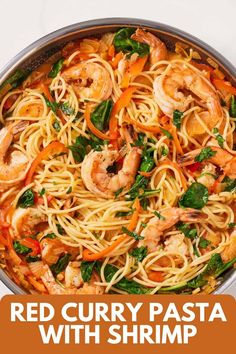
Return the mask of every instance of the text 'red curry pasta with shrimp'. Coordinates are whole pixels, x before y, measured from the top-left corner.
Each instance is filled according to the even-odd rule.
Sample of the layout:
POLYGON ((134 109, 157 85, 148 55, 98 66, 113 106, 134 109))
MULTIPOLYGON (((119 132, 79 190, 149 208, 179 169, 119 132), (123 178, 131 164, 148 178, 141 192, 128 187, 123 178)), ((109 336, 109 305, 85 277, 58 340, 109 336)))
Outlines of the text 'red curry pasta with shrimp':
POLYGON ((92 294, 113 293, 128 294, 185 293, 208 293, 214 290, 220 282, 220 276, 236 262, 235 194, 236 186, 235 128, 236 114, 236 88, 226 81, 223 74, 211 59, 208 64, 202 64, 198 53, 180 43, 176 43, 175 52, 169 52, 163 42, 152 34, 140 28, 123 28, 115 33, 108 33, 99 38, 86 38, 70 43, 31 73, 18 70, 0 86, 0 119, 2 126, 0 132, 0 239, 1 265, 16 283, 31 293, 68 294, 92 294))

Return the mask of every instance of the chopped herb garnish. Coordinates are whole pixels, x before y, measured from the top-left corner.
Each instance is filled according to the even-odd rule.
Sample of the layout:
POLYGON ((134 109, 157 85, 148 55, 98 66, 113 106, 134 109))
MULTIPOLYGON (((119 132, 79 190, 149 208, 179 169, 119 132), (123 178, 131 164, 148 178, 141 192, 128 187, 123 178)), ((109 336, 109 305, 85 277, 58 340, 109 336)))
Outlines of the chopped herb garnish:
POLYGON ((235 96, 233 96, 231 97, 230 106, 230 110, 229 112, 231 117, 236 118, 236 101, 235 96))
MULTIPOLYGON (((69 116, 72 115, 76 114, 75 113, 75 110, 70 106, 68 102, 65 102, 61 104, 60 107, 63 113, 64 113, 69 116)), ((75 119, 77 117, 76 115, 75 119)))
POLYGON ((122 193, 123 189, 124 188, 119 188, 118 190, 114 192, 115 198, 116 198, 122 193))
POLYGON ((58 110, 59 105, 58 103, 54 101, 52 102, 48 100, 46 96, 44 96, 45 101, 47 106, 51 109, 54 114, 58 113, 57 112, 57 108, 58 110))
POLYGON ((63 235, 65 232, 65 231, 60 224, 56 224, 57 229, 59 234, 63 235))
POLYGON ((131 237, 132 237, 137 241, 144 239, 145 238, 141 236, 136 233, 129 230, 125 227, 123 225, 122 229, 122 233, 123 232, 131 237))
POLYGON ((196 162, 201 162, 207 159, 209 159, 214 156, 215 156, 216 152, 217 151, 213 151, 211 147, 206 147, 202 149, 199 155, 196 156, 195 159, 196 162))
POLYGON ((193 254, 198 257, 202 256, 201 255, 198 251, 198 250, 195 244, 193 246, 193 254))
POLYGON ((53 233, 49 233, 45 235, 45 237, 44 235, 42 239, 45 238, 54 239, 58 237, 53 233))
POLYGON ((72 187, 70 186, 66 192, 66 194, 70 194, 72 191, 72 187))
POLYGON ((154 215, 158 217, 158 219, 162 220, 166 220, 166 218, 159 213, 160 212, 154 211, 154 215))
POLYGON ((236 226, 236 223, 232 222, 227 225, 229 226, 227 227, 232 228, 236 226))
POLYGON ((162 156, 167 156, 169 152, 169 151, 168 147, 166 147, 163 145, 162 144, 160 152, 162 156))
POLYGON ((124 217, 129 216, 133 214, 133 209, 129 210, 131 211, 125 211, 127 212, 123 211, 117 212, 115 215, 115 217, 124 217))
POLYGON ((129 254, 133 256, 138 262, 142 262, 143 259, 147 256, 148 252, 148 251, 147 247, 143 246, 135 248, 129 253, 129 254))
POLYGON ((160 129, 164 135, 166 135, 168 139, 173 140, 173 136, 172 135, 169 131, 162 128, 160 128, 160 129))
POLYGON ((23 245, 18 241, 14 241, 13 246, 16 252, 17 253, 21 255, 26 255, 31 252, 32 252, 32 249, 23 245))
POLYGON ((27 263, 31 263, 36 262, 41 260, 41 256, 32 256, 28 255, 30 256, 26 256, 26 261, 27 263))
POLYGON ((46 189, 44 188, 42 188, 40 192, 39 190, 39 195, 42 196, 46 193, 46 189))
POLYGON ((236 179, 231 179, 231 178, 227 176, 223 179, 222 183, 226 184, 225 185, 224 191, 231 192, 233 192, 233 194, 236 190, 236 179))
POLYGON ((203 249, 205 249, 212 243, 210 241, 202 237, 201 236, 199 243, 199 247, 203 249))
POLYGON ((61 128, 59 121, 56 119, 53 123, 52 125, 54 129, 58 132, 60 132, 61 128))
POLYGON ((185 236, 186 237, 192 239, 196 238, 197 236, 197 230, 196 228, 192 228, 187 224, 186 224, 181 221, 176 224, 176 228, 182 232, 185 236))
POLYGON ((183 116, 183 112, 179 111, 180 110, 175 110, 173 113, 173 124, 177 127, 175 128, 180 129, 181 127, 181 121, 183 116))
POLYGON ((222 135, 220 135, 218 130, 219 129, 215 128, 213 129, 213 133, 215 136, 219 146, 222 148, 223 148, 224 142, 225 141, 222 135))
POLYGON ((61 58, 56 62, 54 63, 51 70, 48 75, 49 78, 55 78, 59 72, 62 68, 63 66, 64 60, 65 59, 61 58))
POLYGON ((34 194, 32 189, 31 188, 27 190, 20 196, 20 197, 17 204, 17 207, 26 208, 30 207, 30 206, 34 205, 35 199, 34 194))

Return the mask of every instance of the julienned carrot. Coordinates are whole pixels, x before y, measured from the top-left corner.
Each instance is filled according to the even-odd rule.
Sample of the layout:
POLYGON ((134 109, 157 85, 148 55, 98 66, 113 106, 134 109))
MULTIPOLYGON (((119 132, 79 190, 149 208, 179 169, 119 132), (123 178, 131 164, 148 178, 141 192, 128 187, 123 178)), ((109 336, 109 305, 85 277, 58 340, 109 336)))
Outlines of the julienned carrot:
POLYGON ((111 115, 109 123, 109 128, 110 134, 109 134, 111 139, 117 139, 118 137, 118 121, 116 116, 122 108, 123 108, 127 107, 130 103, 133 94, 137 89, 136 87, 130 86, 123 92, 119 98, 115 103, 112 109, 111 115))
POLYGON ((90 130, 94 135, 103 140, 109 140, 110 138, 109 136, 103 133, 98 129, 94 126, 91 120, 91 110, 89 105, 86 106, 85 114, 84 114, 87 125, 90 130))
POLYGON ((111 45, 110 46, 108 50, 108 54, 109 58, 111 58, 112 59, 115 55, 115 48, 113 44, 111 45))
POLYGON ((154 133, 155 134, 160 133, 160 128, 156 126, 147 126, 144 124, 131 118, 131 117, 127 115, 126 118, 126 120, 139 128, 145 131, 154 133))
POLYGON ((110 62, 110 63, 114 70, 115 69, 119 66, 118 65, 119 61, 123 58, 123 54, 124 53, 120 52, 116 54, 110 62))
POLYGON ((147 60, 148 56, 144 56, 146 57, 138 57, 138 59, 129 66, 126 72, 122 81, 122 87, 124 87, 124 88, 129 86, 129 84, 131 76, 136 76, 140 74, 142 72, 147 60))
POLYGON ((43 283, 42 283, 34 278, 33 276, 29 275, 27 278, 30 284, 37 290, 41 293, 46 293, 47 291, 43 283))
POLYGON ((154 172, 155 172, 156 168, 152 169, 150 172, 146 172, 140 171, 139 172, 140 175, 148 178, 151 177, 154 172))
POLYGON ((9 232, 9 228, 2 227, 0 231, 0 241, 6 248, 7 246, 9 256, 11 260, 14 265, 18 265, 22 263, 22 262, 21 258, 17 255, 14 249, 12 240, 11 236, 9 232))
POLYGON ((42 160, 47 159, 50 154, 59 154, 68 150, 65 146, 65 145, 57 141, 53 141, 39 153, 32 163, 30 168, 27 174, 25 181, 25 185, 27 185, 31 183, 32 182, 32 178, 38 166, 42 161, 42 160))
POLYGON ((236 88, 234 87, 228 82, 224 80, 217 79, 213 79, 213 81, 212 81, 215 87, 219 90, 225 90, 227 92, 233 94, 231 95, 236 95, 236 88))
POLYGON ((178 170, 180 177, 182 185, 184 190, 186 191, 188 187, 187 186, 187 182, 180 167, 179 167, 177 163, 168 159, 165 159, 165 160, 159 163, 162 166, 166 166, 168 169, 168 166, 172 166, 173 167, 177 170, 178 170))
MULTIPOLYGON (((83 255, 83 259, 87 261, 92 261, 97 260, 104 257, 112 251, 120 244, 129 237, 125 234, 123 234, 111 245, 100 252, 96 253, 91 253, 88 249, 84 250, 83 255)), ((133 213, 132 217, 128 226, 128 231, 133 231, 137 225, 139 212, 140 210, 140 206, 139 199, 137 198, 134 203, 134 207, 135 209, 133 213)))
POLYGON ((173 141, 177 151, 179 154, 183 154, 183 151, 179 141, 176 129, 176 127, 171 123, 164 125, 163 128, 168 131, 169 131, 173 138, 173 141))
POLYGON ((47 99, 51 102, 52 102, 54 101, 49 90, 48 86, 43 83, 41 83, 40 86, 40 88, 47 99))
POLYGON ((150 271, 152 272, 148 273, 148 278, 153 281, 156 282, 163 282, 164 278, 163 276, 163 272, 157 271, 150 271))

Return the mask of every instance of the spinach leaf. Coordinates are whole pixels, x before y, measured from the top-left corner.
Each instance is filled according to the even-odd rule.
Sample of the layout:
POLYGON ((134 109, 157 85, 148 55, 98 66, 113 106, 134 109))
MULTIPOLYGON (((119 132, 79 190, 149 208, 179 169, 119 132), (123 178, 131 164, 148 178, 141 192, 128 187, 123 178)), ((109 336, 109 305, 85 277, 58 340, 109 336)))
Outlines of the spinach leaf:
POLYGON ((125 227, 123 225, 122 229, 122 233, 123 232, 131 237, 132 237, 137 241, 144 239, 144 237, 139 235, 136 233, 129 230, 125 227))
POLYGON ((56 116, 57 112, 58 107, 59 109, 59 104, 55 101, 52 102, 48 100, 48 98, 44 95, 42 96, 44 97, 47 107, 49 107, 56 116))
POLYGON ((203 273, 205 275, 215 275, 221 270, 224 265, 223 261, 222 260, 221 255, 218 253, 214 254, 213 254, 208 262, 207 266, 203 273))
POLYGON ((144 142, 145 134, 143 133, 139 133, 138 136, 139 137, 135 140, 133 144, 130 145, 134 146, 144 147, 142 146, 144 146, 144 142))
POLYGON ((141 43, 131 39, 132 34, 135 32, 135 28, 121 28, 115 35, 114 40, 114 44, 116 51, 121 51, 125 53, 127 53, 131 56, 133 53, 137 53, 142 57, 148 55, 150 51, 150 49, 149 45, 145 43, 141 43))
POLYGON ((28 255, 30 256, 26 256, 26 262, 29 263, 37 262, 37 261, 41 260, 41 256, 32 256, 28 255))
POLYGON ((185 236, 186 237, 190 239, 193 239, 197 237, 197 229, 195 228, 190 228, 189 225, 184 223, 180 221, 176 224, 176 228, 182 232, 185 236))
POLYGON ((230 106, 230 110, 229 112, 231 117, 236 118, 236 101, 235 96, 233 96, 231 97, 230 106))
POLYGON ((212 157, 216 154, 216 151, 214 151, 210 148, 212 147, 206 147, 202 149, 199 155, 196 156, 195 159, 196 162, 201 162, 212 157))
POLYGON ((71 256, 70 254, 66 253, 58 259, 57 263, 53 264, 50 268, 54 276, 55 276, 64 271, 68 264, 70 260, 71 256))
POLYGON ((13 246, 16 252, 17 253, 22 255, 26 255, 31 252, 32 252, 32 249, 23 245, 18 241, 14 241, 13 246))
POLYGON ((108 124, 111 112, 113 105, 113 101, 110 99, 100 103, 92 113, 91 116, 91 120, 94 126, 101 131, 105 130, 108 128, 108 124))
POLYGON ((219 146, 222 148, 223 148, 224 142, 225 140, 222 135, 220 135, 218 130, 219 129, 215 128, 213 129, 213 133, 215 136, 219 146))
POLYGON ((30 207, 30 206, 34 205, 35 199, 35 197, 32 189, 31 188, 27 190, 20 196, 20 197, 17 204, 17 207, 26 208, 30 207))
POLYGON ((13 75, 12 75, 1 84, 0 89, 1 91, 5 85, 9 84, 11 87, 11 89, 18 87, 26 78, 29 74, 29 72, 25 70, 19 69, 15 71, 13 75))
POLYGON ((236 223, 234 222, 232 222, 227 225, 229 226, 227 227, 232 228, 236 226, 236 223))
POLYGON ((180 110, 175 110, 173 113, 173 124, 177 127, 175 128, 180 129, 181 127, 181 121, 183 116, 183 112, 179 111, 180 110))
POLYGON ((80 136, 76 137, 76 140, 74 144, 67 147, 72 151, 72 152, 75 162, 79 163, 82 162, 84 158, 87 153, 87 149, 89 146, 93 149, 97 151, 100 151, 101 149, 101 145, 104 145, 106 142, 102 140, 99 139, 93 135, 91 135, 91 139, 88 139, 82 136, 80 136))
POLYGON ((202 274, 199 275, 193 279, 187 282, 187 284, 186 284, 188 288, 196 289, 201 287, 207 284, 207 280, 205 279, 204 278, 202 274))
POLYGON ((147 256, 148 252, 147 247, 143 246, 135 248, 129 253, 129 254, 135 258, 138 262, 142 262, 143 259, 147 256))
MULTIPOLYGON (((146 294, 150 293, 151 290, 134 281, 135 280, 130 280, 124 277, 120 280, 120 281, 113 285, 113 287, 121 290, 125 291, 130 294, 146 294)), ((109 264, 107 264, 104 269, 104 274, 106 282, 110 282, 113 277, 117 272, 119 270, 116 266, 109 264)), ((100 275, 101 266, 101 263, 97 261, 96 268, 97 270, 100 275)))
POLYGON ((198 209, 202 209, 206 204, 208 201, 208 197, 209 195, 208 190, 203 184, 196 182, 194 182, 182 196, 179 201, 179 205, 182 207, 198 209))
POLYGON ((236 179, 232 179, 227 176, 223 179, 222 183, 226 184, 225 185, 224 191, 233 192, 233 194, 236 190, 236 179))
POLYGON ((205 249, 209 246, 211 242, 208 240, 202 237, 201 237, 199 241, 199 247, 203 249, 205 249))
POLYGON ((168 139, 173 140, 173 136, 172 135, 169 131, 162 128, 160 128, 160 129, 164 135, 166 135, 168 139))
POLYGON ((95 267, 96 261, 92 262, 84 261, 82 261, 80 269, 81 269, 81 275, 84 282, 89 282, 91 278, 94 267, 95 267))
POLYGON ((66 192, 66 194, 70 194, 72 191, 72 187, 70 186, 66 192))
POLYGON ((49 78, 55 78, 57 75, 61 70, 63 66, 64 60, 65 59, 61 58, 56 62, 54 63, 51 70, 48 75, 49 78))

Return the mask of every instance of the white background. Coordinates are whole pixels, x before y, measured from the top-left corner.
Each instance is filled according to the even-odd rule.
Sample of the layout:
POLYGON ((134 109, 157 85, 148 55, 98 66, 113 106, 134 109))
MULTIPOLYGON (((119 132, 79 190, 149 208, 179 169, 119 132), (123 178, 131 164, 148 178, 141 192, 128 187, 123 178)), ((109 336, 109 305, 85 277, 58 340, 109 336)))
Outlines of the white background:
MULTIPOLYGON (((109 17, 134 17, 152 20, 164 23, 178 28, 188 32, 198 37, 216 49, 236 66, 236 34, 235 30, 236 0, 82 0, 0 0, 0 68, 19 51, 37 39, 50 32, 70 24, 90 19, 109 17)), ((6 293, 4 287, 0 283, 0 294, 6 293)), ((236 296, 236 285, 229 291, 236 296)))

